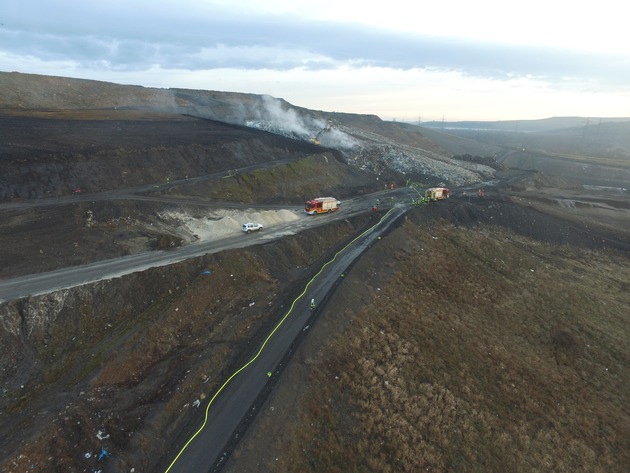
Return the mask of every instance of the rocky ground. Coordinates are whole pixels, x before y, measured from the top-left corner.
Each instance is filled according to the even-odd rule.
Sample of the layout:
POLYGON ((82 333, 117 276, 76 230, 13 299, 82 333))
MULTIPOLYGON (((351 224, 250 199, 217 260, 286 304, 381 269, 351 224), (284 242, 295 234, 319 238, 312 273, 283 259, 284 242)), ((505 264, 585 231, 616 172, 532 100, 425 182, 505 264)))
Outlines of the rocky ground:
MULTIPOLYGON (((319 193, 347 197, 411 184, 457 184, 449 201, 413 207, 403 222, 375 245, 351 268, 267 397, 259 400, 260 412, 242 431, 223 469, 230 472, 307 471, 628 471, 630 430, 630 360, 627 309, 630 305, 630 205, 624 192, 587 189, 562 177, 457 164, 420 134, 367 117, 319 116, 294 121, 293 132, 279 133, 275 119, 288 117, 268 104, 266 113, 237 118, 233 104, 244 96, 176 91, 173 110, 149 113, 137 97, 164 105, 164 95, 142 89, 93 94, 99 84, 69 82, 73 97, 99 96, 101 109, 59 112, 25 111, 26 105, 54 99, 34 86, 20 91, 17 81, 10 89, 17 97, 3 101, 2 123, 11 138, 0 144, 0 216, 0 279, 33 273, 235 233, 243 218, 290 221, 305 198, 319 193), (180 107, 200 111, 200 100, 215 113, 202 118, 181 115, 180 107), (111 97, 124 97, 136 110, 114 110, 111 97), (219 110, 231 119, 231 124, 214 121, 219 110), (322 133, 315 145, 311 138, 328 126, 338 131, 322 133), (485 199, 475 196, 480 185, 487 186, 485 199), (334 148, 332 138, 348 145, 334 148)), ((162 472, 196 427, 200 408, 229 375, 245 363, 252 347, 264 338, 308 280, 335 251, 377 220, 381 212, 369 212, 261 245, 209 255, 75 288, 0 304, 0 471, 162 472)), ((262 99, 248 96, 242 107, 251 107, 262 99)))

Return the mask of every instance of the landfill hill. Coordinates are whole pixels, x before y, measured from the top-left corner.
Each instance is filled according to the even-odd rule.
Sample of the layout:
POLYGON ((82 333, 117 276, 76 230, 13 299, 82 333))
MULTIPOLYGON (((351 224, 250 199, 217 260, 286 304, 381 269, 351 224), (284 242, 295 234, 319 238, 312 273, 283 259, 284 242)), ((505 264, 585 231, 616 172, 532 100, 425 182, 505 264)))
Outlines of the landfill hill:
MULTIPOLYGON (((0 117, 5 138, 0 145, 1 279, 186 244, 211 233, 230 234, 235 218, 251 209, 298 209, 306 197, 328 194, 347 200, 393 187, 449 185, 453 193, 447 201, 411 207, 405 218, 352 266, 326 304, 322 304, 291 361, 256 407, 257 415, 245 423, 217 471, 234 472, 600 471, 625 473, 630 467, 630 326, 627 319, 630 302, 630 205, 624 189, 590 188, 568 177, 452 158, 456 155, 494 155, 512 151, 446 134, 432 140, 419 126, 381 121, 378 117, 307 110, 270 97, 222 92, 156 89, 14 73, 0 73, 0 117), (481 185, 487 191, 482 199, 475 193, 481 185)), ((189 437, 201 413, 194 401, 206 402, 269 332, 312 275, 343 246, 379 219, 384 210, 372 211, 373 198, 366 198, 366 212, 263 244, 216 253, 70 289, 0 303, 0 471, 163 472, 189 437)))

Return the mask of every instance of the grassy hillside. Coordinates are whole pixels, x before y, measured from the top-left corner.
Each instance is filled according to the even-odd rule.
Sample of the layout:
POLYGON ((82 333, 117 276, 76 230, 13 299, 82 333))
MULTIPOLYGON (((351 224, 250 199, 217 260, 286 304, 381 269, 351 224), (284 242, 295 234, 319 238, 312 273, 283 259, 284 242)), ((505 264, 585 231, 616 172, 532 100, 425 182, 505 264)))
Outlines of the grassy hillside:
POLYGON ((630 267, 627 254, 544 242, 518 234, 508 228, 484 225, 467 228, 441 220, 430 220, 420 209, 400 228, 380 242, 353 269, 321 320, 323 333, 298 353, 286 383, 268 402, 259 421, 260 426, 247 437, 228 464, 227 472, 279 471, 296 472, 407 472, 430 471, 450 472, 563 471, 620 472, 630 469, 630 367, 629 330, 625 316, 630 303, 630 267))

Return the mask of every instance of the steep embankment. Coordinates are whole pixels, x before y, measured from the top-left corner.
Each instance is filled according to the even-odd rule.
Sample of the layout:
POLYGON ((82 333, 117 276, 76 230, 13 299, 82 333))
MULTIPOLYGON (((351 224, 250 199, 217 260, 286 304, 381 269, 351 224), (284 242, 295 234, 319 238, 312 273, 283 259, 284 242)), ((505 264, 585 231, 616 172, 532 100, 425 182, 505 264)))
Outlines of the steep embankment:
POLYGON ((379 242, 353 268, 298 352, 277 389, 261 408, 259 416, 228 461, 225 473, 268 471, 490 472, 521 471, 589 471, 626 472, 630 466, 630 391, 630 349, 626 309, 630 303, 630 262, 627 251, 604 249, 614 243, 588 227, 546 216, 535 210, 501 202, 456 202, 449 202, 412 211, 406 223, 379 242))
POLYGON ((303 158, 323 151, 320 147, 249 128, 191 117, 150 115, 139 118, 130 112, 113 110, 97 114, 80 112, 51 114, 48 118, 0 114, 0 127, 11 137, 0 144, 0 200, 25 199, 70 195, 76 192, 93 193, 130 187, 164 183, 262 163, 303 158))
POLYGON ((354 193, 371 192, 381 189, 379 182, 362 172, 338 161, 333 153, 327 152, 282 164, 276 164, 222 178, 197 180, 193 178, 149 189, 136 195, 126 192, 121 195, 111 192, 99 195, 79 195, 62 199, 0 205, 3 223, 0 229, 0 277, 5 279, 103 260, 145 251, 167 249, 201 239, 223 236, 228 231, 237 236, 240 232, 240 225, 251 218, 259 219, 263 223, 274 223, 273 216, 268 221, 263 214, 256 214, 250 206, 256 206, 260 212, 266 210, 266 205, 275 210, 290 209, 293 214, 302 207, 305 200, 315 195, 332 195, 343 198, 354 193), (226 205, 231 209, 220 208, 226 205))
MULTIPOLYGON (((322 146, 343 153, 348 164, 368 172, 377 178, 387 180, 393 173, 408 179, 419 180, 431 185, 443 182, 453 186, 483 180, 494 175, 492 167, 452 162, 449 147, 439 146, 418 127, 394 122, 386 122, 375 116, 307 110, 271 96, 199 90, 155 89, 120 85, 96 81, 13 73, 0 73, 0 90, 8 90, 0 98, 0 110, 12 117, 61 118, 86 121, 155 121, 156 133, 168 136, 170 132, 160 121, 181 121, 182 116, 203 118, 270 132, 273 136, 287 138, 302 144, 318 143, 322 146)), ((185 163, 193 157, 198 161, 205 161, 204 141, 184 138, 186 144, 179 148, 170 145, 156 146, 149 139, 143 147, 149 159, 160 161, 164 156, 160 151, 176 155, 185 150, 179 158, 185 163)), ((172 170, 159 168, 149 179, 159 182, 171 173, 179 171, 179 176, 197 175, 199 162, 189 166, 179 163, 172 170)), ((102 128, 113 140, 111 149, 104 147, 115 159, 118 155, 115 142, 125 137, 127 125, 113 124, 102 128)), ((81 184, 74 180, 66 184, 71 191, 81 184)), ((267 150, 263 145, 256 155, 265 156, 267 150)), ((157 135, 155 142, 161 142, 164 138, 157 135)), ((236 159, 234 165, 242 165, 242 160, 236 159)), ((68 159, 64 156, 58 156, 63 163, 68 159)), ((76 134, 67 127, 70 136, 76 134)), ((103 158, 98 153, 94 159, 103 158)), ((80 134, 77 145, 82 143, 80 134)), ((68 169, 62 169, 62 176, 68 169)))
POLYGON ((235 365, 240 366, 256 344, 285 312, 286 303, 302 291, 306 278, 329 252, 364 228, 375 215, 370 215, 341 221, 274 242, 245 249, 209 255, 166 267, 152 269, 123 277, 0 305, 0 345, 4 351, 0 363, 0 411, 4 420, 0 423, 0 470, 10 472, 33 468, 44 471, 92 470, 102 465, 96 457, 103 447, 113 454, 106 471, 152 471, 158 458, 198 414, 192 403, 211 394, 235 365))

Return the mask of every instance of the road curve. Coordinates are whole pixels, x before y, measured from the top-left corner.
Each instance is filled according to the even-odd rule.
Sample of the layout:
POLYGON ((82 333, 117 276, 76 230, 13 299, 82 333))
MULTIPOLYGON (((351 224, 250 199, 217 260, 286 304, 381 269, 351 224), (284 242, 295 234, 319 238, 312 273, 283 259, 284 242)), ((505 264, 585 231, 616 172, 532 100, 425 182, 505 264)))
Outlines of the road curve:
POLYGON ((181 445, 175 445, 165 453, 168 463, 163 466, 165 473, 210 472, 220 469, 229 452, 225 447, 234 443, 236 432, 243 419, 253 416, 257 399, 274 377, 279 375, 288 359, 288 355, 294 342, 301 332, 308 328, 321 305, 313 313, 309 307, 311 299, 322 302, 327 299, 351 264, 387 230, 406 212, 408 206, 398 205, 391 209, 374 225, 333 256, 306 285, 303 291, 292 303, 290 307, 264 341, 251 355, 248 362, 233 373, 210 399, 200 412, 199 426, 191 438, 185 439, 181 445))
MULTIPOLYGON (((409 191, 402 189, 398 192, 380 193, 344 201, 340 210, 330 215, 314 216, 305 216, 295 221, 266 227, 264 232, 249 235, 243 234, 231 235, 227 237, 198 242, 170 250, 162 251, 150 251, 103 261, 98 261, 83 265, 64 268, 44 273, 31 274, 11 279, 0 280, 0 303, 29 296, 44 294, 64 289, 122 276, 154 267, 172 264, 191 258, 203 255, 265 242, 300 232, 306 229, 329 223, 334 220, 345 219, 368 211, 373 200, 384 195, 400 198, 408 195, 409 191)), ((237 204, 242 209, 252 208, 245 204, 237 204)), ((293 209, 302 215, 302 209, 293 209)))

